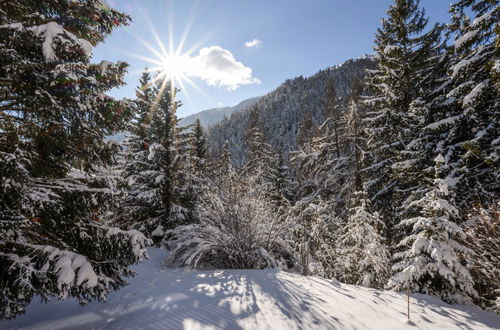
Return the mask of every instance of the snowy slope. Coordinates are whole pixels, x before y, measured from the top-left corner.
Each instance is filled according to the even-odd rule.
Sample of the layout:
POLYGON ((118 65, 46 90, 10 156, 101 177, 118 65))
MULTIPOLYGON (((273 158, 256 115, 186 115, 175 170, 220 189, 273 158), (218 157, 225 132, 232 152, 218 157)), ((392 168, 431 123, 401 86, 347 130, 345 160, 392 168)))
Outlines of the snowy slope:
POLYGON ((184 117, 180 119, 180 125, 186 126, 195 123, 196 119, 200 119, 201 124, 206 127, 218 122, 224 119, 224 117, 229 117, 232 113, 240 111, 256 103, 261 97, 254 97, 249 99, 242 101, 236 105, 229 107, 224 107, 214 108, 206 110, 184 117))
POLYGON ((412 318, 417 327, 405 323, 406 300, 404 295, 388 291, 380 291, 342 284, 314 277, 306 277, 278 271, 241 270, 203 271, 190 272, 179 270, 161 269, 161 263, 166 254, 164 250, 150 249, 151 259, 135 267, 139 275, 132 279, 129 286, 111 295, 106 304, 95 303, 82 307, 73 301, 56 302, 48 304, 32 303, 26 314, 13 321, 0 322, 0 329, 119 329, 273 329, 487 329, 500 327, 500 316, 482 311, 474 306, 451 306, 429 296, 415 295, 412 299, 412 318))

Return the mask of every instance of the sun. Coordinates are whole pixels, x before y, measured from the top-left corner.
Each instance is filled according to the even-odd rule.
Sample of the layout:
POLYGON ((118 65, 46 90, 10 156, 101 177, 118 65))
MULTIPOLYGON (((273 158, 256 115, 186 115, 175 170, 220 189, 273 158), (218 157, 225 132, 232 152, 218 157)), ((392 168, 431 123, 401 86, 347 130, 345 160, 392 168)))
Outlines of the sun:
MULTIPOLYGON (((173 26, 169 24, 168 29, 162 36, 167 38, 165 43, 147 15, 143 13, 145 21, 149 29, 150 36, 156 41, 152 44, 142 37, 131 30, 127 30, 138 42, 144 46, 144 50, 149 52, 149 55, 140 54, 128 52, 127 50, 121 50, 123 53, 148 63, 145 70, 152 74, 153 78, 149 85, 157 85, 158 89, 157 98, 159 98, 168 85, 172 90, 177 89, 181 90, 186 100, 191 103, 191 99, 188 87, 195 90, 201 94, 207 96, 207 93, 202 89, 191 79, 194 71, 199 70, 199 63, 191 54, 202 45, 206 37, 193 44, 189 49, 184 50, 184 46, 186 42, 193 20, 190 19, 177 45, 174 45, 173 26)), ((140 69, 134 72, 136 74, 141 74, 145 69, 140 69)), ((173 22, 173 11, 170 16, 169 22, 173 22)))
POLYGON ((162 75, 173 82, 180 82, 186 79, 186 76, 190 68, 190 63, 189 57, 183 55, 175 54, 170 54, 166 53, 163 57, 160 61, 161 61, 160 70, 162 75))

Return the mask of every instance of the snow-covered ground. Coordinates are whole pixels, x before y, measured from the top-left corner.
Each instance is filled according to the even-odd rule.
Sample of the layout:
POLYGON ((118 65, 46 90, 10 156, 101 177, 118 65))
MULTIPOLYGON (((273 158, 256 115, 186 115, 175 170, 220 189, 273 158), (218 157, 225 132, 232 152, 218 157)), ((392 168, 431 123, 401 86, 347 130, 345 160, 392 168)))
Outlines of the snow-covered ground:
POLYGON ((94 303, 81 307, 74 300, 58 301, 47 304, 33 303, 28 309, 27 314, 10 321, 0 322, 0 329, 115 329, 324 329, 492 329, 500 329, 500 316, 485 312, 473 306, 448 305, 435 298, 422 295, 414 295, 411 300, 411 314, 414 325, 406 324, 406 295, 388 291, 380 291, 348 285, 314 277, 306 277, 279 271, 265 270, 190 271, 162 269, 162 262, 166 254, 164 250, 150 249, 150 259, 134 268, 139 274, 130 280, 130 285, 110 295, 107 304, 94 303))

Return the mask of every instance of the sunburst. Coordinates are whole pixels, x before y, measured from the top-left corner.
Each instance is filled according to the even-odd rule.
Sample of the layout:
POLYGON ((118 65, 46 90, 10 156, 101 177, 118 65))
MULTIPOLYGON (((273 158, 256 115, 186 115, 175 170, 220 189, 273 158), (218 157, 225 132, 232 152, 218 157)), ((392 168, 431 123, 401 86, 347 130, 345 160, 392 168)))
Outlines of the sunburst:
MULTIPOLYGON (((173 16, 171 11, 168 28, 168 50, 156 29, 152 24, 152 20, 147 17, 146 13, 141 12, 156 45, 154 46, 141 37, 130 30, 127 31, 144 46, 146 50, 150 52, 151 56, 146 56, 125 51, 121 51, 128 55, 142 60, 150 64, 147 71, 155 74, 151 84, 160 84, 157 97, 159 99, 168 85, 171 89, 180 88, 188 102, 190 102, 190 95, 187 86, 206 96, 208 95, 190 78, 189 74, 192 70, 194 64, 190 55, 197 49, 201 47, 203 40, 208 38, 208 34, 204 39, 196 43, 192 47, 185 51, 183 49, 192 25, 193 17, 188 21, 177 47, 174 47, 173 26, 173 16)), ((140 70, 135 73, 141 73, 144 70, 140 70)))

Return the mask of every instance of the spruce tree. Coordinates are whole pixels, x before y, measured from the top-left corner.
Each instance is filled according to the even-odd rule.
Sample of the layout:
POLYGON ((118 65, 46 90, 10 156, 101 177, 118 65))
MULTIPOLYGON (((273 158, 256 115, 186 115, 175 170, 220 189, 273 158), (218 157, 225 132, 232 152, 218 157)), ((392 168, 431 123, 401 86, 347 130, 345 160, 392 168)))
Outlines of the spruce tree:
POLYGON ((115 144, 105 142, 104 137, 124 128, 134 109, 133 104, 126 100, 118 101, 106 95, 107 91, 124 83, 123 78, 127 65, 120 62, 115 64, 104 61, 96 65, 90 62, 92 47, 100 43, 115 28, 128 22, 130 17, 109 8, 99 1, 28 1, 14 0, 0 3, 0 95, 0 162, 1 166, 0 199, 0 318, 10 318, 23 312, 33 297, 38 294, 45 301, 54 296, 61 298, 73 296, 83 303, 96 299, 103 300, 109 292, 126 284, 124 277, 133 274, 126 266, 136 262, 146 255, 145 245, 149 242, 138 231, 124 231, 110 226, 105 214, 113 208, 116 199, 111 178, 98 171, 112 161, 116 152, 115 144))
POLYGON ((406 186, 394 175, 392 167, 399 159, 401 152, 414 136, 413 118, 409 114, 411 104, 422 92, 426 78, 421 73, 426 71, 430 58, 433 54, 433 48, 438 40, 441 28, 437 25, 424 34, 428 21, 425 15, 425 11, 419 8, 419 0, 396 0, 387 11, 388 17, 382 20, 382 27, 378 29, 375 39, 375 47, 377 63, 377 69, 366 73, 367 87, 372 95, 365 100, 369 110, 366 120, 368 137, 368 146, 367 161, 369 165, 365 170, 367 177, 366 187, 372 201, 386 221, 393 221, 394 211, 406 197, 406 186))
POLYGON ((459 211, 450 201, 449 188, 447 181, 443 179, 443 169, 444 159, 442 155, 438 155, 435 159, 435 176, 433 189, 420 199, 411 203, 409 207, 416 208, 418 216, 402 220, 398 226, 402 229, 407 230, 411 233, 399 242, 400 251, 393 255, 398 262, 392 268, 398 273, 394 274, 387 285, 391 288, 397 290, 404 290, 409 289, 414 292, 437 295, 447 302, 462 302, 469 301, 477 296, 472 278, 464 262, 464 258, 470 257, 470 250, 461 243, 465 237, 463 230, 457 223, 459 211))
POLYGON ((385 239, 383 235, 384 224, 378 213, 371 210, 371 204, 364 191, 356 191, 353 196, 347 220, 340 230, 340 234, 336 240, 336 271, 337 277, 341 282, 377 288, 383 288, 389 275, 389 254, 385 239))
POLYGON ((207 145, 206 138, 206 134, 203 128, 199 119, 197 119, 194 124, 193 129, 193 137, 192 141, 193 145, 192 146, 193 150, 192 154, 195 170, 199 177, 201 176, 205 170, 207 157, 208 157, 207 145))
POLYGON ((457 201, 461 207, 468 208, 473 202, 478 200, 484 203, 498 198, 498 177, 500 146, 498 135, 500 119, 499 113, 500 95, 498 87, 495 83, 495 74, 498 80, 498 43, 498 24, 500 13, 498 5, 495 1, 479 0, 459 0, 451 6, 452 19, 449 26, 450 34, 456 36, 452 51, 454 61, 450 71, 450 76, 452 88, 447 95, 449 102, 458 108, 453 117, 453 123, 447 136, 448 161, 455 172, 457 201))

